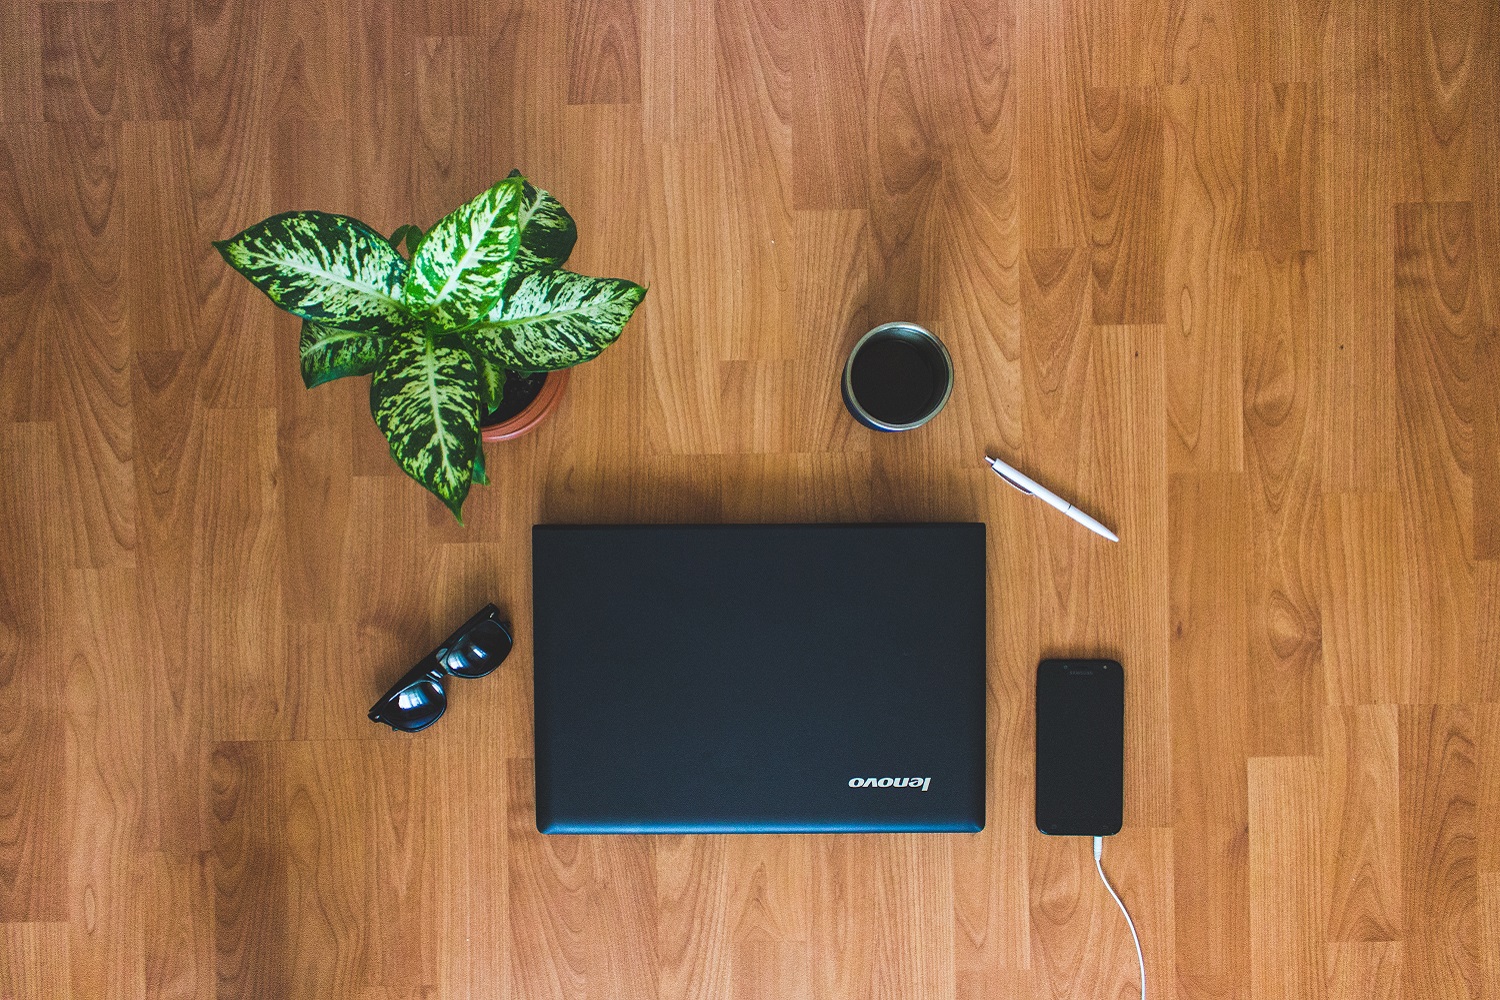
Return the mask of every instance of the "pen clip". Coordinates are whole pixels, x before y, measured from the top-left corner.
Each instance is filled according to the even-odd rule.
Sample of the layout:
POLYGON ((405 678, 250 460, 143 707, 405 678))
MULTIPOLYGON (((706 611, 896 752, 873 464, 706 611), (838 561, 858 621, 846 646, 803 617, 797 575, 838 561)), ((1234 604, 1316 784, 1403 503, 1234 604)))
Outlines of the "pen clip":
POLYGON ((1026 495, 1034 495, 1032 491, 1022 486, 999 469, 992 467, 999 477, 1014 488, 1026 495))

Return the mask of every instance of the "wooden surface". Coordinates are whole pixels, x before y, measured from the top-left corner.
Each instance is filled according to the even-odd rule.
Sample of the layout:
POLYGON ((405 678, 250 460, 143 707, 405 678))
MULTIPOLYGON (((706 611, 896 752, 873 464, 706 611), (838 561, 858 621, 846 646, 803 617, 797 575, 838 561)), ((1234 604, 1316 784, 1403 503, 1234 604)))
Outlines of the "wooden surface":
POLYGON ((3 1, 0 15, 0 998, 853 998, 1133 997, 1136 970, 1126 928, 1092 872, 1087 841, 1041 838, 1032 827, 1033 668, 1048 653, 1117 655, 1128 670, 1126 827, 1104 858, 1140 925, 1155 998, 1500 998, 1500 14, 1492 0, 678 0, 467 2, 3 1), (529 621, 529 527, 535 522, 820 520, 983 519, 991 542, 989 826, 981 836, 540 838, 533 824, 528 635, 498 676, 459 686, 447 719, 416 739, 377 730, 364 710, 413 659, 486 599, 529 621), (538 434, 488 451, 493 487, 475 490, 462 528, 388 460, 358 379, 304 392, 294 363, 297 326, 228 270, 208 245, 273 212, 304 206, 423 226, 515 166, 560 196, 581 224, 576 268, 649 282, 650 296, 618 345, 576 374, 560 410, 538 434), (946 412, 918 433, 868 434, 842 412, 835 384, 846 349, 866 328, 896 318, 929 325, 954 353, 958 386, 946 412), (1115 547, 998 483, 978 459, 997 451, 1119 530, 1115 547))

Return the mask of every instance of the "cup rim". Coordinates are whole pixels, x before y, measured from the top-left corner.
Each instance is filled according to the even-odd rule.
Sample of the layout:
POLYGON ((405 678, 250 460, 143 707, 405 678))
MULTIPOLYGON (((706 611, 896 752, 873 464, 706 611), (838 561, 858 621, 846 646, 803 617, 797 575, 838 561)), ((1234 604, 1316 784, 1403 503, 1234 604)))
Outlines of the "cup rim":
POLYGON ((886 431, 904 431, 918 428, 930 421, 942 411, 951 397, 955 380, 954 368, 951 356, 943 342, 932 332, 917 324, 905 321, 894 321, 878 325, 861 336, 851 349, 845 364, 842 379, 843 394, 847 403, 863 421, 878 429, 886 431), (905 423, 892 423, 881 420, 868 412, 859 401, 853 390, 852 375, 854 359, 869 340, 879 334, 894 329, 912 332, 936 347, 946 372, 945 385, 941 396, 935 405, 917 420, 905 423))

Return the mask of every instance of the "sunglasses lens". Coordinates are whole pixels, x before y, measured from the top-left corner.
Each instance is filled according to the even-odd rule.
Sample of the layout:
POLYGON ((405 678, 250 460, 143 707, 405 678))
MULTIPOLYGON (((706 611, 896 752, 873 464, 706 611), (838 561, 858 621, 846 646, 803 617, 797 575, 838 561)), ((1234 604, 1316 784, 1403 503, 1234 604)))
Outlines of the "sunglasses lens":
POLYGON ((471 678, 481 677, 496 669, 509 653, 513 645, 511 637, 498 623, 486 620, 468 632, 443 658, 444 665, 449 672, 462 677, 471 678))
POLYGON ((441 686, 431 680, 423 679, 410 684, 383 701, 372 714, 378 715, 380 720, 397 729, 410 732, 418 731, 432 724, 442 715, 446 707, 446 696, 441 686))

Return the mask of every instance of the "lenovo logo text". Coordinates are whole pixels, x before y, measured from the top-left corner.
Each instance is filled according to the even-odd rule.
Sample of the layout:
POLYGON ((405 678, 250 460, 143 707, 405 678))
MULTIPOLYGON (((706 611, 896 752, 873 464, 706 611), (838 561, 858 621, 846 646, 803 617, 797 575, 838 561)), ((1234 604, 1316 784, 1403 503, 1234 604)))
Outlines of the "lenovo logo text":
POLYGON ((849 788, 918 788, 925 793, 928 789, 931 781, 931 777, 906 777, 898 778, 886 777, 874 778, 870 777, 864 778, 857 777, 849 779, 848 784, 849 788))

